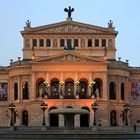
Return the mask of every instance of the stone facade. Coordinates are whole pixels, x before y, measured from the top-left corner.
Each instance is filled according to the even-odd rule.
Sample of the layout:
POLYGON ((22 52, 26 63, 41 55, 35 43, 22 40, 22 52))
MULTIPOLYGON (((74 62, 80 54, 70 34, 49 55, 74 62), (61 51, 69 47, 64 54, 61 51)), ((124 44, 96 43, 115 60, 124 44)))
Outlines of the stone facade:
POLYGON ((73 21, 72 20, 66 20, 66 21, 48 25, 36 27, 26 26, 21 33, 23 37, 23 60, 18 59, 15 63, 11 60, 10 66, 4 67, 0 67, 0 108, 1 106, 0 115, 0 126, 9 126, 10 124, 11 113, 7 106, 11 103, 15 104, 16 107, 13 116, 14 124, 17 126, 29 125, 27 126, 41 126, 42 124, 43 113, 40 107, 41 103, 44 102, 48 105, 45 114, 45 122, 48 127, 65 127, 67 114, 72 115, 71 109, 76 112, 76 109, 81 109, 81 113, 74 113, 71 123, 73 127, 91 127, 94 123, 106 127, 116 127, 125 125, 127 116, 128 125, 132 125, 136 122, 138 126, 140 122, 140 116, 139 112, 140 108, 139 98, 140 98, 138 94, 134 97, 131 92, 134 85, 139 85, 140 77, 140 68, 129 67, 128 61, 124 62, 120 60, 116 60, 116 52, 115 39, 118 33, 110 23, 109 23, 107 28, 73 21), (129 111, 125 112, 123 106, 127 104, 130 106, 129 111), (95 103, 98 104, 97 110, 94 110, 91 105, 95 103), (66 113, 59 113, 60 109, 64 109, 66 113), (82 114, 84 110, 88 111, 88 114, 82 114), (54 109, 57 113, 51 113, 54 109), (66 49, 69 45, 70 49, 66 49))

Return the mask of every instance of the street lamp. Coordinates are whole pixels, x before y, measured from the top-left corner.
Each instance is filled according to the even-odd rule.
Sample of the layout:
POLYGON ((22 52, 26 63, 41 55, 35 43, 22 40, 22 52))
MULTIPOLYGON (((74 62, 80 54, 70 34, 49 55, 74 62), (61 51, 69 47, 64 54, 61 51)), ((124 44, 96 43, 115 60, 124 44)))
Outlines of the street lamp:
POLYGON ((80 82, 77 80, 76 82, 75 80, 76 88, 76 95, 78 95, 78 86, 80 82))
POLYGON ((98 105, 99 104, 95 103, 91 105, 91 107, 94 112, 94 118, 93 125, 96 125, 96 120, 95 113, 98 108, 97 109, 98 105))
POLYGON ((130 108, 131 107, 127 104, 126 104, 124 105, 123 106, 124 112, 125 122, 125 126, 128 126, 128 121, 127 114, 130 108))
POLYGON ((45 110, 47 109, 48 105, 47 104, 43 102, 40 107, 41 107, 41 108, 43 112, 43 120, 42 125, 45 126, 46 125, 45 120, 45 110))
POLYGON ((12 102, 11 104, 9 104, 8 108, 11 112, 11 119, 10 126, 14 126, 14 111, 16 107, 12 102))

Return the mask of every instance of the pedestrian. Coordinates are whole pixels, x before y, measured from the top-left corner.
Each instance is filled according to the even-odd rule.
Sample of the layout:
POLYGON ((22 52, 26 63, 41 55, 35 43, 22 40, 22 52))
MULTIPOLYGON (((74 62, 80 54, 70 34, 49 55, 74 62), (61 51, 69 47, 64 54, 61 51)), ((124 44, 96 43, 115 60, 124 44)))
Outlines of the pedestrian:
POLYGON ((134 124, 133 129, 135 133, 136 131, 136 124, 134 124))

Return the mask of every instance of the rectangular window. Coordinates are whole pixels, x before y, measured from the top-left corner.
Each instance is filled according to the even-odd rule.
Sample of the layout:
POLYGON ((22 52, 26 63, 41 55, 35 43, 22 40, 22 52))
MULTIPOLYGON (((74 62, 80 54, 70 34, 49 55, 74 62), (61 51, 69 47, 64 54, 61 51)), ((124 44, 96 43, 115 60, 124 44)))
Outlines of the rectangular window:
POLYGON ((106 39, 102 39, 102 47, 106 47, 106 39))
POLYGON ((95 39, 95 47, 99 47, 99 39, 95 39))
POLYGON ((92 47, 92 39, 88 39, 88 47, 92 47))
POLYGON ((33 39, 32 41, 32 45, 33 47, 37 47, 37 39, 33 39))
POLYGON ((40 47, 44 47, 44 39, 40 39, 39 41, 39 45, 40 47))
POLYGON ((47 39, 46 41, 46 45, 47 47, 51 47, 51 39, 47 39))
POLYGON ((78 39, 74 39, 74 47, 78 47, 78 39))
POLYGON ((65 40, 64 39, 60 39, 60 47, 64 47, 65 45, 65 40))

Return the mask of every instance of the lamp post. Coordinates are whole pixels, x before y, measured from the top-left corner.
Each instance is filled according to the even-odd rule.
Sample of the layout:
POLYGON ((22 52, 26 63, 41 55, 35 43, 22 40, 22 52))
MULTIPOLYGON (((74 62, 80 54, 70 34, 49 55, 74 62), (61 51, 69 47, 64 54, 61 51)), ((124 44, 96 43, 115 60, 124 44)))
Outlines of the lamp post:
POLYGON ((16 107, 12 102, 11 104, 9 104, 8 108, 11 112, 11 117, 10 126, 14 126, 14 111, 16 107))
POLYGON ((45 120, 45 110, 47 109, 48 105, 47 104, 43 102, 40 107, 41 107, 41 108, 43 112, 43 120, 42 125, 45 126, 46 125, 45 120))
POLYGON ((127 114, 130 108, 131 107, 127 104, 126 104, 124 105, 123 106, 124 112, 125 122, 125 126, 128 126, 128 119, 127 114))
POLYGON ((76 82, 75 80, 76 88, 76 96, 78 96, 78 86, 80 82, 77 80, 76 82))
POLYGON ((98 108, 97 109, 98 105, 99 104, 95 103, 91 105, 91 107, 94 112, 94 118, 93 125, 96 125, 96 120, 95 113, 98 108))

